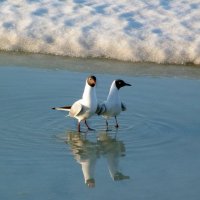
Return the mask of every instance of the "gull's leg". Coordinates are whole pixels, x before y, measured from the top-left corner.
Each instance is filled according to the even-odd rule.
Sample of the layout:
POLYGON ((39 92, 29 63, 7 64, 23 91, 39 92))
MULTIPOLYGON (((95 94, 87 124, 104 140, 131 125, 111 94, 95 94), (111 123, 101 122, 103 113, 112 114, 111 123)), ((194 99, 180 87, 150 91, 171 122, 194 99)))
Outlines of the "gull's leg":
POLYGON ((78 122, 78 132, 80 132, 80 122, 78 122))
POLYGON ((106 131, 109 131, 108 126, 108 120, 106 118, 106 131))
POLYGON ((117 121, 117 117, 115 116, 116 125, 115 126, 117 129, 119 126, 117 121))
POLYGON ((112 129, 109 129, 108 122, 107 118, 106 121, 106 131, 112 131, 112 129))
POLYGON ((93 130, 94 132, 94 129, 90 128, 85 119, 85 125, 87 126, 88 130, 93 130))

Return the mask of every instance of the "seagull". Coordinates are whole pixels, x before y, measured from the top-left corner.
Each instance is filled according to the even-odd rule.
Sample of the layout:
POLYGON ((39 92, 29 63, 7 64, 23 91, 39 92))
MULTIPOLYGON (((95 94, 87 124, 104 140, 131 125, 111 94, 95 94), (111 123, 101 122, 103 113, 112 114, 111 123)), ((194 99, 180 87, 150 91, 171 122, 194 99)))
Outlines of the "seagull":
POLYGON ((84 121, 86 126, 87 126, 88 130, 94 130, 89 127, 86 120, 96 113, 98 102, 97 104, 96 89, 96 77, 92 75, 86 79, 86 82, 84 90, 82 97, 82 99, 78 100, 75 102, 74 102, 72 106, 57 107, 51 108, 55 110, 67 111, 69 112, 69 116, 78 120, 78 132, 80 132, 80 125, 81 121, 84 121))
POLYGON ((125 86, 131 86, 131 84, 129 84, 120 79, 116 80, 114 80, 111 85, 109 93, 106 101, 105 101, 101 104, 99 104, 96 112, 98 115, 102 115, 106 120, 106 124, 107 128, 108 131, 108 120, 110 117, 114 117, 115 119, 116 124, 115 127, 118 128, 119 126, 117 120, 117 114, 118 116, 121 112, 126 110, 126 106, 121 101, 119 94, 119 89, 125 86))

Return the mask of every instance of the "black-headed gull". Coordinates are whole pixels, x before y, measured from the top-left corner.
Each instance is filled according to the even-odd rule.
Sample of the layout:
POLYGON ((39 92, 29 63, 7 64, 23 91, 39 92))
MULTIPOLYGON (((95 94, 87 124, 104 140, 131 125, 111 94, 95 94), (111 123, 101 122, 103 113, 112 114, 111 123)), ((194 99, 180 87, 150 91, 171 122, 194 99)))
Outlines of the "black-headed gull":
POLYGON ((114 80, 111 85, 109 93, 106 101, 104 101, 101 105, 100 103, 96 112, 98 115, 102 115, 106 120, 107 131, 108 129, 108 122, 107 120, 111 117, 115 117, 116 125, 115 125, 117 129, 119 126, 117 120, 117 115, 119 115, 121 111, 125 111, 126 110, 126 106, 122 103, 119 94, 119 89, 122 87, 127 86, 131 86, 131 85, 127 83, 120 79, 116 80, 114 80))
POLYGON ((83 94, 81 99, 73 103, 73 105, 72 106, 56 107, 51 109, 66 111, 69 111, 69 116, 77 119, 78 121, 78 132, 80 132, 80 122, 84 120, 85 124, 89 130, 93 130, 88 125, 86 121, 86 119, 90 118, 93 114, 94 115, 97 109, 97 105, 98 105, 97 101, 96 92, 96 77, 92 75, 86 79, 86 82, 83 94))

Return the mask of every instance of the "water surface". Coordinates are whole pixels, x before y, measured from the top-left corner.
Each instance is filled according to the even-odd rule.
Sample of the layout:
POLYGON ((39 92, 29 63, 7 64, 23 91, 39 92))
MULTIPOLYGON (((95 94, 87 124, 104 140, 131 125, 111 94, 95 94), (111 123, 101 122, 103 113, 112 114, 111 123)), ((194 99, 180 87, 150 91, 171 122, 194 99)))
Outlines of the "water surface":
MULTIPOLYGON (((112 61, 75 59, 36 55, 17 55, 1 54, 0 71, 0 160, 0 195, 1 199, 88 199, 119 199, 130 200, 134 199, 149 200, 153 199, 166 200, 170 199, 197 200, 200 196, 199 188, 200 182, 200 160, 199 156, 200 146, 200 120, 199 116, 200 110, 199 102, 200 96, 200 71, 198 67, 182 66, 155 66, 151 64, 135 64, 112 61), (106 98, 111 82, 117 78, 121 78, 133 85, 132 87, 122 88, 120 92, 121 98, 128 108, 126 112, 122 113, 118 119, 120 126, 118 130, 114 127, 114 120, 109 121, 110 132, 105 132, 105 122, 103 118, 96 116, 90 119, 88 124, 97 131, 91 131, 78 135, 76 131, 76 121, 68 117, 62 112, 51 110, 51 107, 69 104, 81 97, 85 80, 89 73, 95 74, 98 79, 97 91, 100 102, 106 98), (85 184, 84 169, 89 169, 95 180, 95 187, 90 188, 85 184)), ((87 131, 83 124, 83 130, 87 131)))

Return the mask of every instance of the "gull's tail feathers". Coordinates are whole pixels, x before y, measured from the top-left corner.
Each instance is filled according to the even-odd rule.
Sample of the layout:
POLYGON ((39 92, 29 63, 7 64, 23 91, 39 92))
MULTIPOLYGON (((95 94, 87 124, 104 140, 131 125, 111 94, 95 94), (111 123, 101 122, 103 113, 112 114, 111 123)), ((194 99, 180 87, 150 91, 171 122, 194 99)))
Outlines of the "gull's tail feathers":
POLYGON ((72 106, 66 106, 62 107, 54 107, 51 109, 55 110, 66 111, 70 111, 71 107, 72 106))

